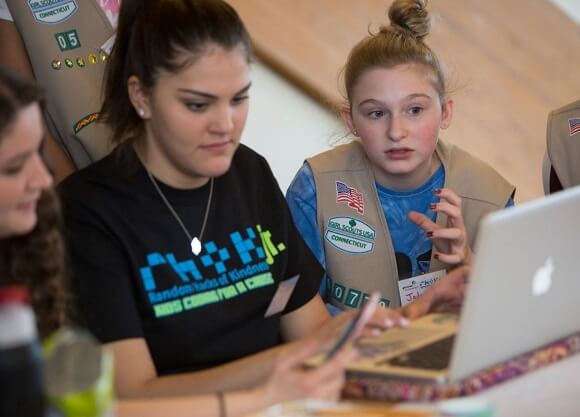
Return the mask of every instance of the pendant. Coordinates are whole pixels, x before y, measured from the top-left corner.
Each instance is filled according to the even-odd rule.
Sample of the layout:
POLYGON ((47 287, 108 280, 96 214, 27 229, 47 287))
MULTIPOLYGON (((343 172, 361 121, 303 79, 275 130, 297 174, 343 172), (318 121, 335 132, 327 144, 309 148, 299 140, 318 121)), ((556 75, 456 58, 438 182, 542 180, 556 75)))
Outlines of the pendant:
POLYGON ((202 249, 202 245, 200 241, 200 240, 196 237, 195 236, 191 242, 191 248, 192 252, 195 256, 199 255, 202 249))

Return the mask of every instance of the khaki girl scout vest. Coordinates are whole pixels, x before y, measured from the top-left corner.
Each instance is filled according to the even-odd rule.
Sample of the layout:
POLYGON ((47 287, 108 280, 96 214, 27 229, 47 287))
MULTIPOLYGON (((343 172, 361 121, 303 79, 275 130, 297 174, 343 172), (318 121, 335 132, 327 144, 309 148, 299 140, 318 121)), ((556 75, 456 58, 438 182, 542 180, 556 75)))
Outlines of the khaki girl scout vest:
POLYGON ((63 147, 78 168, 83 167, 105 155, 108 151, 110 133, 104 124, 96 122, 100 104, 102 78, 107 54, 99 48, 113 35, 113 29, 108 19, 98 4, 93 0, 7 0, 11 14, 24 42, 38 83, 45 90, 47 99, 48 127, 55 138, 63 147))
POLYGON ((572 103, 551 112, 548 117, 547 128, 546 158, 547 165, 544 170, 544 189, 547 195, 549 192, 549 182, 550 166, 554 168, 556 174, 561 184, 564 189, 576 185, 580 185, 580 100, 572 103))
MULTIPOLYGON (((366 296, 374 290, 380 290, 385 306, 400 307, 398 283, 398 274, 394 250, 382 207, 380 203, 371 166, 360 143, 356 141, 335 148, 307 160, 314 174, 317 193, 318 223, 324 244, 327 274, 331 280, 330 293, 327 301, 342 309, 359 307, 366 296), (353 204, 342 200, 337 189, 337 181, 361 193, 353 204)), ((504 207, 516 190, 491 167, 457 147, 439 141, 436 152, 445 169, 445 187, 453 189, 462 199, 462 210, 469 242, 472 248, 476 238, 479 220, 487 213, 504 207)), ((430 271, 443 270, 447 266, 431 257, 430 271)), ((444 224, 446 216, 437 215, 437 224, 444 224)))

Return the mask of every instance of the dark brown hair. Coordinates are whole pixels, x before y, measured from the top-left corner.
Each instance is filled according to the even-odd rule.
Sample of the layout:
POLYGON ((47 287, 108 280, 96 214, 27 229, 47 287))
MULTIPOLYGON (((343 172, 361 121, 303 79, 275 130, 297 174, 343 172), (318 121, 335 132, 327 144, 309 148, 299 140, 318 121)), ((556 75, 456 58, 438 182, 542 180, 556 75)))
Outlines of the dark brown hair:
MULTIPOLYGON (((64 246, 61 231, 60 206, 54 190, 48 190, 43 193, 37 207, 37 224, 31 232, 25 235, 8 237, 0 240, 0 284, 19 284, 25 286, 30 294, 32 307, 35 311, 40 336, 45 337, 66 321, 69 302, 65 283, 64 264, 64 246)), ((11 70, 0 68, 0 142, 12 126, 20 111, 31 104, 37 103, 42 106, 42 95, 35 85, 19 76, 11 70)))
POLYGON ((423 66, 434 75, 433 84, 441 100, 445 98, 447 94, 446 78, 440 62, 435 54, 428 45, 424 43, 424 39, 430 32, 430 19, 426 8, 427 0, 396 0, 391 6, 388 13, 390 21, 390 26, 381 26, 379 32, 375 34, 371 34, 360 41, 351 51, 344 69, 344 86, 347 100, 350 104, 353 90, 361 76, 366 72, 374 68, 390 68, 403 64, 417 64, 423 66))
POLYGON ((251 54, 250 38, 243 23, 234 9, 222 0, 122 0, 116 39, 106 70, 101 113, 101 118, 111 126, 113 133, 113 142, 117 143, 131 136, 140 136, 143 132, 143 124, 130 102, 127 89, 127 81, 131 75, 137 76, 146 89, 150 90, 155 86, 157 77, 160 71, 177 72, 194 61, 208 46, 216 45, 228 50, 238 47, 243 48, 249 62, 251 54))

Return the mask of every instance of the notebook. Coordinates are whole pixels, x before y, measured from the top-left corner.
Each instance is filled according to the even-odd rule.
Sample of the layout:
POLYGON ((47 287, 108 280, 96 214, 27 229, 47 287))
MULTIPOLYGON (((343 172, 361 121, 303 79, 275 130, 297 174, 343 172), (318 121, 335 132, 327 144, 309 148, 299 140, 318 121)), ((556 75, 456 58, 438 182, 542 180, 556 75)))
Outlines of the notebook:
POLYGON ((407 329, 390 329, 377 338, 360 341, 361 357, 347 368, 350 373, 425 381, 454 382, 526 352, 580 331, 580 187, 575 187, 540 199, 496 212, 483 219, 475 249, 476 257, 460 317, 448 314, 431 314, 417 320, 407 329))

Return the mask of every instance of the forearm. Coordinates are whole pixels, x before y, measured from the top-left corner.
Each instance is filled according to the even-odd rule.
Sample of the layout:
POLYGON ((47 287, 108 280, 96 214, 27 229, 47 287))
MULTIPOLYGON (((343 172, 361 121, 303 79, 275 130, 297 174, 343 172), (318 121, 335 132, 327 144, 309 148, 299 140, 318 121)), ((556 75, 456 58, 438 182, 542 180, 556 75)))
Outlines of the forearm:
MULTIPOLYGON (((221 417, 219 400, 216 394, 207 394, 204 395, 157 399, 127 400, 119 400, 116 416, 121 417, 131 417, 135 416, 146 417, 158 417, 162 416, 181 417, 221 417)), ((257 389, 232 391, 223 393, 223 415, 230 417, 242 416, 265 408, 270 405, 270 401, 261 388, 257 389)))
MULTIPOLYGON (((116 388, 119 398, 163 397, 197 394, 212 394, 218 391, 244 390, 252 388, 265 382, 272 372, 276 358, 292 345, 287 344, 260 352, 220 366, 201 371, 157 377, 153 368, 148 371, 140 372, 140 364, 136 359, 132 364, 130 358, 123 354, 123 363, 117 364, 116 388)), ((141 367, 147 369, 147 365, 141 367)))
POLYGON ((300 308, 286 315, 282 316, 281 325, 282 334, 285 341, 296 341, 313 335, 318 330, 330 319, 330 315, 323 302, 319 294, 316 294, 310 301, 300 308))

